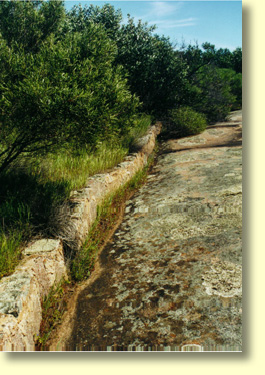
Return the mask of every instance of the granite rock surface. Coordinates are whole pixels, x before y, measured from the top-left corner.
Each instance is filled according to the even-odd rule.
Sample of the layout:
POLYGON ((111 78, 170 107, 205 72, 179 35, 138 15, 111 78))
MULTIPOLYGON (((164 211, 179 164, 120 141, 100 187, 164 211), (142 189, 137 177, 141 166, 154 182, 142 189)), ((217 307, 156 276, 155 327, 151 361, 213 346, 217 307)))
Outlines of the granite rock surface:
POLYGON ((146 183, 127 204, 123 221, 111 240, 99 256, 99 274, 89 282, 79 295, 73 319, 72 333, 64 343, 60 350, 101 351, 111 350, 236 351, 242 351, 242 158, 241 151, 242 120, 241 113, 237 111, 228 122, 215 124, 199 135, 165 142, 157 162, 146 183))

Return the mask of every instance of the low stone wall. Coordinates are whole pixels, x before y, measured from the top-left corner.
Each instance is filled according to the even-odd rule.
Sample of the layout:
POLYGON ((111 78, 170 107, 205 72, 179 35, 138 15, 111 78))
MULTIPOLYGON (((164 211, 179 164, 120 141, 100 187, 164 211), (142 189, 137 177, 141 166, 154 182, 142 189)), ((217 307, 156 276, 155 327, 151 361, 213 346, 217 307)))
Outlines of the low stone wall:
POLYGON ((137 146, 140 150, 136 153, 130 155, 125 158, 124 161, 108 173, 94 175, 88 179, 86 188, 72 192, 70 200, 70 221, 71 229, 69 230, 68 237, 70 232, 72 233, 72 238, 68 238, 69 242, 75 243, 78 248, 84 241, 92 224, 96 218, 97 214, 97 208, 109 194, 113 193, 131 179, 137 171, 141 170, 147 162, 149 156, 152 152, 155 146, 156 136, 161 129, 161 124, 160 123, 151 128, 150 132, 144 137, 139 140, 137 146))
MULTIPOLYGON (((48 294, 51 287, 63 277, 67 278, 67 272, 63 252, 62 239, 46 239, 38 240, 24 250, 23 255, 23 260, 12 275, 3 278, 0 282, 0 351, 35 351, 34 338, 39 332, 42 316, 41 301, 48 294)), ((154 148, 157 134, 161 131, 161 123, 156 123, 150 130, 146 136, 140 139, 137 145, 138 152, 128 156, 116 167, 108 173, 95 175, 89 178, 85 188, 72 192, 69 204, 66 208, 66 228, 70 233, 64 233, 67 240, 78 248, 82 245, 97 214, 97 208, 109 194, 113 193, 131 179, 137 171, 143 168, 154 148)))
POLYGON ((35 242, 23 251, 24 258, 16 270, 11 276, 5 277, 0 281, 0 350, 11 351, 24 351, 22 350, 30 351, 34 350, 34 335, 38 334, 42 317, 41 301, 48 293, 54 283, 67 275, 64 259, 62 243, 60 240, 43 239, 35 242))

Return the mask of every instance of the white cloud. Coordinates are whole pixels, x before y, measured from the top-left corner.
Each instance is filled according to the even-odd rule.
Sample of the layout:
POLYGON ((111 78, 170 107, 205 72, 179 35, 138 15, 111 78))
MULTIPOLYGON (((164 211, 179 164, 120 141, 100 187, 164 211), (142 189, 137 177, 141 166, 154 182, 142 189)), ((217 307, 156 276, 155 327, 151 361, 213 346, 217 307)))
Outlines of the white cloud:
POLYGON ((174 12, 182 7, 183 3, 184 2, 176 2, 178 3, 170 2, 162 2, 159 1, 155 2, 150 2, 151 7, 150 14, 150 15, 155 16, 159 16, 159 17, 172 14, 172 12, 174 12))
MULTIPOLYGON (((197 18, 191 17, 183 19, 176 19, 172 20, 172 14, 176 15, 183 6, 185 2, 177 2, 173 1, 169 2, 157 1, 148 2, 150 6, 149 11, 141 16, 137 16, 133 17, 136 24, 140 19, 144 22, 147 21, 149 26, 156 25, 160 30, 173 29, 173 28, 188 27, 196 25, 197 18)), ((127 17, 124 16, 123 23, 127 23, 127 17)))
POLYGON ((154 24, 158 26, 160 28, 167 29, 172 28, 183 27, 192 26, 196 25, 196 18, 193 18, 192 17, 188 18, 179 20, 164 20, 150 21, 149 23, 153 25, 154 24))

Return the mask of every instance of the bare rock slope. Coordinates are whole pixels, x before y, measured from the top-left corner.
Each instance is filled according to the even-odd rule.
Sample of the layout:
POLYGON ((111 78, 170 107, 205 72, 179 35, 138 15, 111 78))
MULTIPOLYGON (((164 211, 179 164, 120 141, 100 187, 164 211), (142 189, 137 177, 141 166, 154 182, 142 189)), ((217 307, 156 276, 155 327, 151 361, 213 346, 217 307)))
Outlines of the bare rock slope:
POLYGON ((146 183, 127 204, 124 219, 111 240, 100 255, 95 275, 81 289, 72 320, 71 334, 59 336, 50 350, 161 350, 242 351, 241 317, 242 271, 241 229, 242 217, 242 169, 241 150, 242 121, 241 112, 235 112, 231 117, 229 122, 216 124, 197 136, 167 141, 163 146, 162 152, 146 183))

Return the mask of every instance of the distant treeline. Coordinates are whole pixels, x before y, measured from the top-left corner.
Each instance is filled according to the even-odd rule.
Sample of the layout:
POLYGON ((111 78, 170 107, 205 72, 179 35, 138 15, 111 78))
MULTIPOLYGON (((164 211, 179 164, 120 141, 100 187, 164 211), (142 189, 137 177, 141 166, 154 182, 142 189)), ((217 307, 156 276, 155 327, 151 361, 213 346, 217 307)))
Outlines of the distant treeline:
POLYGON ((111 5, 97 6, 76 6, 66 12, 63 1, 5 1, 0 4, 0 174, 22 155, 32 156, 61 148, 73 147, 74 149, 88 145, 92 147, 102 141, 119 139, 126 136, 134 126, 136 117, 141 113, 151 114, 155 118, 165 118, 182 107, 204 114, 209 122, 224 119, 231 110, 240 108, 242 104, 241 94, 242 88, 242 50, 239 48, 232 52, 227 49, 217 49, 209 43, 204 43, 201 48, 197 45, 189 45, 176 49, 167 37, 155 35, 155 26, 150 26, 140 21, 136 23, 129 15, 127 24, 122 24, 122 13, 111 5))

